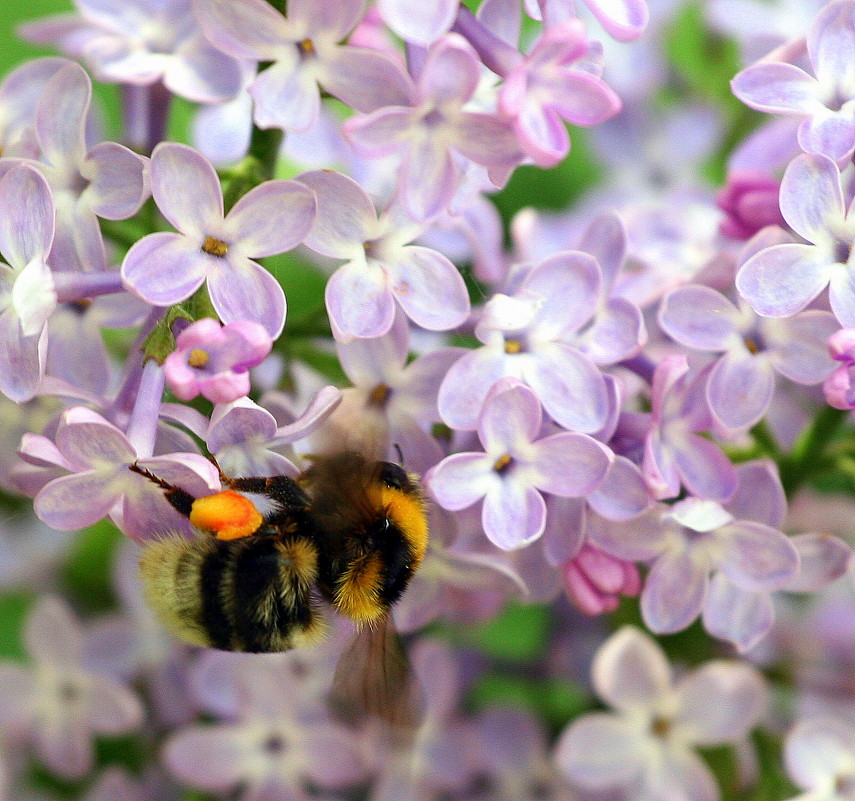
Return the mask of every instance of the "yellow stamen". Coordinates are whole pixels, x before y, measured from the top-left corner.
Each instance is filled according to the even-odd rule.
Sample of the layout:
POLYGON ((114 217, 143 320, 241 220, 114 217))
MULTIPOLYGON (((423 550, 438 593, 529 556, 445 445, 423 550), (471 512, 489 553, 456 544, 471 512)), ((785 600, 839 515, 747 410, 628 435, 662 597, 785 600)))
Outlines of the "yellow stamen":
POLYGON ((504 345, 504 349, 507 354, 517 354, 521 352, 523 348, 522 343, 518 340, 511 339, 506 341, 504 345))
POLYGON ((206 237, 202 246, 202 250, 210 255, 218 257, 224 257, 227 253, 229 248, 229 244, 212 236, 206 236, 206 237))
POLYGON ((506 453, 500 456, 494 463, 493 468, 497 473, 503 473, 510 465, 512 461, 512 457, 506 453))
POLYGON ((209 354, 204 350, 195 347, 190 353, 188 357, 188 363, 190 367, 197 368, 202 368, 206 367, 209 361, 209 354))

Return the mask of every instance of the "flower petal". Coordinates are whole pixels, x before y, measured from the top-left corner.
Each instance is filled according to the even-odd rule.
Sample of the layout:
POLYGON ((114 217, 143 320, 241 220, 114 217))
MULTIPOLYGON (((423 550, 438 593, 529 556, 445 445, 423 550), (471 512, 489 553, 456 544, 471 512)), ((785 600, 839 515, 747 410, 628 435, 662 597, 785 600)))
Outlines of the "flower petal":
POLYGON ((355 337, 374 337, 383 335, 389 331, 394 320, 395 312, 394 298, 390 289, 385 271, 375 262, 362 259, 349 262, 338 268, 329 279, 325 292, 326 305, 331 321, 337 330, 337 337, 346 340, 355 337))
POLYGON ((19 270, 37 257, 46 258, 53 242, 55 210, 51 191, 45 178, 32 167, 23 164, 9 170, 0 181, 0 250, 9 265, 19 270))
POLYGON ((791 540, 799 554, 800 566, 798 574, 788 581, 783 588, 791 592, 817 592, 846 574, 852 563, 852 548, 848 543, 833 535, 818 533, 806 533, 794 536, 791 540))
POLYGON ((587 435, 565 432, 546 437, 535 443, 536 453, 531 465, 540 473, 534 483, 540 490, 564 497, 585 497, 600 485, 610 466, 613 455, 608 448, 587 435))
POLYGON ((710 410, 720 423, 727 429, 736 430, 754 425, 763 417, 771 402, 775 386, 775 374, 767 358, 750 354, 746 349, 738 348, 724 354, 713 367, 709 375, 706 392, 710 410))
POLYGON ((498 547, 504 550, 511 550, 523 547, 539 537, 544 531, 546 520, 546 507, 542 496, 535 488, 522 482, 509 480, 500 482, 502 486, 492 486, 485 497, 482 512, 482 522, 485 535, 498 547))
POLYGON ((426 475, 425 482, 440 505, 452 511, 458 511, 472 505, 482 498, 500 479, 492 469, 492 460, 484 453, 459 453, 447 457, 426 475))
POLYGON ((657 559, 647 576, 641 598, 641 608, 644 621, 651 630, 659 634, 675 632, 684 629, 697 618, 701 611, 707 591, 708 581, 708 566, 696 564, 687 549, 676 552, 664 554, 657 559))
POLYGON ((427 47, 449 30, 458 7, 457 0, 435 0, 435 2, 414 5, 408 0, 378 0, 378 9, 387 25, 405 40, 427 47))
POLYGON ((797 574, 799 566, 799 558, 795 547, 786 535, 771 527, 758 523, 738 521, 720 528, 716 533, 723 549, 719 568, 740 586, 747 589, 768 590, 778 589, 797 574))
POLYGON ((740 315, 736 307, 720 293, 708 287, 700 285, 678 287, 663 298, 658 315, 660 325, 669 336, 687 347, 701 350, 722 351, 729 349, 738 335, 737 326, 740 320, 740 315))
POLYGON ((839 170, 835 162, 825 156, 817 154, 802 154, 789 164, 782 180, 780 191, 780 210, 785 220, 795 232, 810 242, 816 243, 825 237, 829 223, 841 221, 844 214, 844 203, 839 170))
POLYGON ((703 613, 704 628, 713 636, 730 641, 741 651, 751 650, 768 632, 774 623, 774 608, 768 592, 744 589, 734 583, 722 573, 718 573, 712 578, 703 613))
POLYGON ((278 338, 284 327, 286 312, 286 300, 281 285, 268 271, 255 262, 248 259, 236 264, 216 264, 208 276, 208 288, 213 306, 223 323, 227 324, 247 320, 257 322, 265 328, 272 339, 278 338))
POLYGON ((211 267, 212 257, 200 251, 198 244, 179 234, 162 232, 148 235, 134 244, 126 255, 121 268, 122 278, 127 288, 140 298, 155 305, 166 306, 181 302, 192 295, 202 284, 211 267))

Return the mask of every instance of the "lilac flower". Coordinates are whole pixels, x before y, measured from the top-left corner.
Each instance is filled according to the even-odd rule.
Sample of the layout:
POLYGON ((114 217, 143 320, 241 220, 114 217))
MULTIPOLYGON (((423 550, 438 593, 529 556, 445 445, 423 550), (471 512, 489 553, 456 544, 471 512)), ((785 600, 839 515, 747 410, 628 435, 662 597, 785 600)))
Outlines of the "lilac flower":
MULTIPOLYGON (((149 193, 146 167, 149 161, 117 143, 103 142, 88 149, 85 137, 92 92, 91 80, 80 65, 69 62, 47 82, 38 104, 35 129, 40 150, 40 161, 31 162, 44 175, 52 189, 57 212, 56 235, 51 252, 51 262, 55 269, 91 271, 106 270, 107 262, 104 244, 97 218, 116 220, 128 218, 137 212, 149 193)), ((0 166, 12 167, 16 160, 0 161, 0 166)))
POLYGON ((223 327, 216 320, 205 318, 194 323, 180 333, 176 341, 176 350, 168 356, 164 363, 164 372, 167 384, 179 400, 188 401, 200 394, 215 403, 228 403, 249 394, 250 387, 249 368, 261 363, 270 351, 272 342, 266 330, 259 324, 248 320, 234 322, 223 327))
POLYGON ((855 330, 846 328, 837 331, 828 339, 828 349, 832 359, 841 363, 824 382, 823 389, 826 400, 830 405, 840 409, 855 409, 855 389, 853 389, 853 367, 855 367, 855 330))
POLYGON ((169 771, 181 781, 214 793, 234 793, 234 797, 243 799, 284 798, 303 801, 309 797, 304 788, 306 782, 325 788, 341 788, 358 781, 364 772, 355 736, 341 725, 299 718, 300 705, 293 702, 299 694, 299 682, 282 670, 271 670, 270 660, 253 655, 256 669, 239 688, 241 702, 236 720, 210 725, 193 725, 174 732, 166 742, 163 758, 169 771))
POLYGON ((780 182, 764 172, 758 170, 736 169, 728 174, 726 185, 717 193, 716 204, 724 212, 725 217, 720 226, 721 234, 736 239, 747 240, 767 225, 783 226, 785 223, 780 211, 778 200, 780 182))
POLYGON ((855 214, 845 210, 839 170, 834 162, 825 155, 805 154, 790 162, 781 184, 780 207, 784 218, 792 229, 811 244, 787 243, 775 245, 757 252, 743 264, 736 277, 736 287, 759 314, 778 317, 790 316, 804 308, 828 286, 831 308, 843 326, 855 326, 855 288, 852 283, 853 260, 852 256, 855 239, 855 214))
MULTIPOLYGON (((726 500, 732 493, 736 484, 736 475, 732 464, 717 446, 696 432, 708 430, 711 424, 706 403, 701 396, 704 374, 690 372, 685 356, 671 355, 662 360, 656 368, 653 378, 649 427, 645 437, 642 469, 654 498, 672 498, 679 494, 681 485, 700 497, 721 501, 726 500)), ((623 417, 629 423, 638 413, 626 413, 623 417)))
MULTIPOLYGON (((649 15, 647 3, 643 0, 621 0, 617 3, 605 2, 601 0, 585 0, 586 5, 608 34, 621 42, 630 42, 636 40, 642 33, 646 27, 649 15)), ((562 21, 575 15, 574 4, 568 0, 525 0, 525 6, 529 14, 536 19, 542 19, 549 25, 562 21)))
POLYGON ((826 378, 833 367, 825 343, 838 326, 832 314, 819 310, 806 311, 784 321, 772 318, 759 318, 744 303, 738 308, 721 294, 708 287, 693 285, 677 288, 664 297, 659 312, 660 327, 671 337, 687 347, 707 351, 724 351, 710 371, 706 386, 706 398, 712 413, 722 425, 729 429, 737 429, 756 424, 764 415, 772 399, 775 382, 775 371, 800 384, 817 384, 826 378))
POLYGON ((718 801, 719 791, 711 771, 696 753, 695 748, 739 742, 761 719, 767 698, 763 677, 751 666, 728 660, 711 660, 675 682, 663 651, 652 639, 634 627, 625 626, 605 642, 593 659, 592 678, 597 695, 615 711, 592 713, 578 718, 561 734, 555 755, 560 769, 573 781, 593 790, 622 787, 631 798, 683 798, 695 801, 718 801))
POLYGON ((743 70, 732 80, 734 94, 752 108, 765 112, 795 115, 803 118, 798 134, 800 144, 806 152, 823 154, 836 161, 846 159, 855 149, 855 31, 855 3, 850 0, 837 0, 822 8, 807 35, 807 49, 816 78, 792 64, 770 61, 762 61, 743 70))
POLYGON ((799 554, 793 543, 779 530, 785 507, 783 492, 774 467, 764 462, 747 462, 738 467, 739 482, 730 502, 724 506, 711 501, 690 497, 669 506, 660 505, 629 522, 607 522, 597 517, 590 521, 589 532, 595 544, 618 558, 653 562, 640 598, 643 617, 649 628, 658 633, 678 631, 689 625, 702 611, 705 628, 713 635, 733 642, 741 650, 747 650, 759 641, 771 627, 774 615, 769 592, 785 587, 799 570, 799 554))
POLYGON ((22 445, 22 453, 34 463, 62 467, 71 474, 47 482, 36 497, 34 507, 39 518, 58 530, 72 530, 89 526, 108 515, 131 537, 140 541, 167 531, 190 531, 187 519, 174 510, 166 500, 161 489, 146 478, 127 469, 135 461, 164 480, 182 487, 195 496, 207 494, 218 487, 217 471, 204 457, 195 453, 176 453, 165 456, 141 458, 124 433, 95 412, 83 407, 75 407, 63 413, 56 431, 55 443, 41 435, 28 435, 22 445))
POLYGON ((293 181, 268 181, 250 191, 224 217, 221 187, 212 165, 200 154, 188 147, 174 143, 161 143, 152 154, 151 175, 153 196, 162 213, 180 233, 155 233, 141 239, 128 252, 122 266, 122 277, 127 287, 144 300, 161 307, 178 303, 192 295, 206 280, 214 308, 225 324, 251 319, 262 324, 273 339, 278 337, 285 323, 286 305, 282 288, 272 275, 252 259, 288 251, 302 241, 311 226, 315 211, 315 203, 311 191, 293 181))
POLYGON ((360 154, 371 157, 400 153, 402 166, 398 180, 404 206, 417 221, 433 217, 448 206, 457 188, 460 172, 456 159, 457 153, 494 171, 495 183, 502 184, 513 168, 522 161, 523 155, 513 130, 507 121, 496 115, 464 110, 478 88, 480 63, 473 48, 458 34, 449 34, 430 48, 417 81, 410 89, 411 103, 382 108, 364 117, 353 117, 344 124, 344 133, 360 154))
POLYGON ((404 220, 392 210, 378 217, 371 200, 358 183, 338 172, 314 171, 300 175, 298 179, 316 193, 319 214, 304 244, 325 256, 348 260, 331 277, 326 286, 326 304, 336 339, 340 341, 381 336, 389 331, 394 321, 396 302, 414 323, 430 330, 447 330, 462 324, 469 313, 470 305, 464 281, 455 267, 445 256, 428 248, 409 244, 424 231, 424 226, 404 220))
POLYGON ((288 131, 306 131, 314 124, 320 109, 320 87, 357 111, 370 112, 385 105, 396 105, 406 101, 408 93, 405 74, 395 61, 385 54, 364 48, 338 44, 352 30, 363 14, 365 0, 307 0, 291 5, 287 19, 263 0, 193 0, 195 12, 211 43, 237 58, 274 63, 259 74, 248 89, 255 102, 254 120, 260 128, 278 127, 288 131))
POLYGON ((55 44, 71 58, 83 59, 101 81, 146 86, 161 81, 170 92, 195 102, 210 103, 226 100, 236 94, 241 86, 243 65, 215 48, 204 37, 188 0, 128 0, 117 5, 104 4, 94 0, 74 0, 80 15, 60 15, 25 24, 19 31, 26 40, 42 44, 55 44))
POLYGON ((44 374, 46 347, 46 322, 56 306, 56 295, 51 271, 46 262, 53 241, 55 212, 51 192, 45 179, 30 166, 17 166, 0 178, 0 249, 7 263, 0 262, 0 390, 13 401, 22 402, 33 397, 44 374))
POLYGON ((640 593, 642 584, 638 570, 633 563, 613 556, 593 545, 585 544, 574 557, 563 566, 564 587, 569 598, 579 610, 586 614, 597 615, 616 610, 620 602, 620 596, 635 597, 640 593))
POLYGON ((601 272, 594 258, 588 254, 568 251, 547 259, 531 270, 513 295, 497 294, 487 302, 475 333, 484 346, 466 354, 450 368, 440 388, 438 402, 443 420, 455 429, 474 430, 485 398, 495 380, 506 375, 518 378, 533 388, 547 412, 561 426, 576 431, 595 433, 605 424, 610 408, 607 388, 602 375, 590 358, 568 343, 589 320, 596 309, 602 282, 601 272))
POLYGON ((793 797, 788 801, 809 801, 816 798, 825 801, 845 801, 850 798, 855 787, 855 732, 850 722, 838 718, 826 717, 814 717, 798 721, 788 735, 785 748, 785 761, 788 773, 798 787, 807 792, 793 797))
POLYGON ((83 665, 84 633, 65 603, 55 597, 43 596, 37 602, 27 618, 24 630, 25 645, 32 664, 29 670, 10 663, 0 663, 0 715, 5 731, 23 725, 30 731, 38 756, 51 771, 69 778, 82 777, 92 768, 94 761, 93 735, 119 735, 135 730, 143 720, 143 708, 135 694, 121 683, 89 670, 83 665))
POLYGON ((584 434, 563 432, 538 439, 542 423, 540 403, 532 390, 514 379, 503 379, 497 383, 484 403, 478 422, 478 434, 485 452, 458 453, 448 457, 428 473, 424 480, 441 506, 451 510, 463 509, 483 499, 482 520, 485 533, 497 547, 509 550, 525 546, 543 533, 546 521, 546 507, 541 491, 561 496, 583 496, 595 489, 607 472, 612 457, 608 449, 584 434))

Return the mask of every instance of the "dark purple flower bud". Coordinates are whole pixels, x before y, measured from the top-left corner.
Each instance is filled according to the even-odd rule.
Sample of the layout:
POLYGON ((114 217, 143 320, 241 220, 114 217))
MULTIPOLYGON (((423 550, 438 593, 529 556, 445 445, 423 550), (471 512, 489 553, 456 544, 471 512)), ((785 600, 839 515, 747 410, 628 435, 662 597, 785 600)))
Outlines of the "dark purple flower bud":
POLYGON ((717 193, 716 204, 725 214, 725 218, 720 224, 719 230, 723 235, 736 239, 747 240, 764 227, 771 225, 786 226, 779 207, 778 200, 780 181, 762 172, 744 169, 731 172, 724 187, 717 193))

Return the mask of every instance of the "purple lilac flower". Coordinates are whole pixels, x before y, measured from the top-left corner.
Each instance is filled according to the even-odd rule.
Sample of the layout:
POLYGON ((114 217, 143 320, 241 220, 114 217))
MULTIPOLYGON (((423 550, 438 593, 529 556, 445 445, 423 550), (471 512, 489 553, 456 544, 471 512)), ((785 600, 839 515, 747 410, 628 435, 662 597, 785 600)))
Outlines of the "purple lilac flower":
POLYGON ((451 510, 463 509, 483 499, 482 516, 484 531, 493 543, 506 550, 523 547, 539 537, 545 531, 546 507, 541 491, 560 496, 583 496, 595 489, 607 472, 612 456, 607 448, 584 434, 562 432, 538 439, 542 424, 541 404, 532 390, 515 379, 503 379, 497 383, 486 400, 478 419, 478 434, 485 452, 456 453, 446 458, 428 473, 424 480, 441 506, 451 510))
POLYGON ((261 128, 275 127, 290 131, 304 131, 312 127, 320 112, 320 87, 356 110, 367 113, 383 106, 405 103, 408 93, 405 74, 395 60, 383 53, 338 43, 345 38, 363 15, 366 0, 304 0, 290 4, 287 18, 263 0, 193 0, 195 12, 209 39, 217 47, 237 58, 274 63, 259 74, 248 90, 255 102, 254 121, 261 128))
POLYGON ((749 665, 729 660, 711 660, 675 682, 664 653, 656 642, 635 627, 625 626, 605 642, 594 658, 591 677, 599 697, 615 711, 584 714, 563 731, 555 753, 560 769, 574 782, 592 790, 623 788, 631 798, 690 798, 694 801, 716 801, 720 796, 713 774, 696 752, 695 748, 738 743, 760 720, 766 704, 766 688, 761 674, 749 665))
POLYGON ((188 0, 127 0, 117 4, 103 3, 96 0, 74 0, 79 15, 59 15, 27 23, 18 30, 30 42, 56 45, 70 57, 84 60, 100 81, 146 86, 161 81, 170 92, 195 102, 212 103, 228 99, 239 91, 245 66, 214 47, 204 37, 188 0))
POLYGON ((116 735, 128 733, 139 727, 143 718, 143 708, 135 694, 122 683, 89 670, 84 665, 84 632, 66 604, 58 598, 45 595, 38 600, 26 620, 23 639, 32 664, 29 670, 8 662, 0 663, 0 718, 6 732, 22 726, 29 730, 38 756, 50 770, 62 776, 73 778, 85 775, 94 765, 93 735, 116 735))
POLYGON ((60 530, 72 530, 89 526, 108 515, 130 536, 139 541, 169 531, 190 531, 187 519, 171 508, 159 488, 146 478, 129 470, 128 465, 136 462, 164 480, 182 487, 195 496, 207 494, 219 487, 216 471, 212 464, 198 453, 174 453, 167 456, 140 457, 128 436, 95 412, 83 407, 75 407, 63 413, 56 431, 55 443, 42 435, 26 435, 21 453, 33 463, 63 468, 71 474, 50 481, 41 489, 34 502, 36 513, 43 521, 60 530))
POLYGON ((448 206, 457 188, 460 173, 457 154, 491 169, 497 185, 503 184, 511 170, 522 161, 523 155, 511 125, 498 115, 464 110, 478 88, 480 63, 474 49, 458 34, 449 34, 430 48, 417 80, 410 88, 410 102, 382 108, 365 117, 355 116, 344 124, 344 133, 360 154, 371 157, 400 153, 402 167, 399 174, 398 186, 405 208, 417 221, 433 217, 448 206))
POLYGON ((831 309, 843 326, 855 326, 855 288, 852 283, 853 259, 855 236, 855 213, 846 210, 839 169, 829 157, 817 154, 804 154, 792 161, 785 172, 780 191, 780 206, 783 217, 794 231, 810 244, 790 243, 778 244, 756 253, 743 264, 736 277, 736 287, 759 314, 777 317, 790 316, 803 309, 828 286, 831 309))
POLYGON ((586 614, 597 615, 616 610, 620 602, 620 596, 635 597, 641 592, 642 583, 637 567, 631 562, 617 558, 593 545, 585 544, 574 557, 562 567, 565 590, 569 598, 579 610, 586 614))
POLYGON ((315 192, 318 204, 318 214, 305 242, 308 247, 323 255, 347 260, 331 277, 326 286, 326 305, 336 339, 340 341, 381 336, 389 331, 394 321, 396 302, 414 323, 430 330, 447 330, 461 325, 469 314, 470 306, 465 284, 459 272, 445 256, 429 248, 409 244, 424 231, 425 226, 409 221, 393 208, 379 216, 366 192, 353 180, 337 172, 313 171, 299 175, 299 180, 315 192))
POLYGON ((44 373, 47 342, 46 322, 56 307, 56 293, 50 268, 46 262, 54 237, 54 206, 50 189, 45 179, 31 166, 18 166, 7 172, 0 180, 0 249, 7 263, 0 262, 0 391, 16 402, 26 401, 34 397, 44 373))
POLYGON ((157 306, 168 306, 185 300, 206 281, 214 308, 225 324, 251 319, 263 325, 273 339, 277 338, 284 327, 286 304, 283 290, 274 277, 252 259, 284 252, 296 246, 307 234, 314 218, 315 204, 311 191, 293 181, 268 181, 250 191, 224 217, 222 190, 213 166, 199 153, 186 146, 174 143, 161 143, 154 151, 151 162, 152 193, 161 212, 180 233, 155 233, 142 238, 128 252, 122 266, 122 277, 127 287, 144 300, 157 306))
MULTIPOLYGON (((584 0, 591 12, 609 35, 622 42, 631 42, 641 36, 646 27, 649 15, 647 3, 643 0, 621 0, 615 3, 598 0, 584 0)), ((575 16, 575 7, 571 0, 525 0, 525 6, 529 14, 536 19, 542 19, 546 24, 550 25, 575 16)))
POLYGON ((226 722, 185 727, 171 734, 164 748, 163 759, 170 772, 182 782, 215 793, 234 793, 234 797, 246 800, 285 798, 301 801, 310 798, 305 789, 307 781, 322 788, 343 788, 361 779, 365 771, 354 734, 339 724, 300 717, 300 704, 293 703, 300 690, 300 681, 282 670, 273 670, 281 655, 252 655, 256 670, 235 673, 240 702, 236 717, 226 722))
POLYGON ((602 375, 590 358, 569 344, 596 310, 602 282, 601 272, 594 258, 586 253, 569 251, 548 258, 530 271, 513 295, 497 294, 486 303, 475 332, 484 346, 464 355, 451 367, 440 388, 438 402, 443 420, 455 429, 474 430, 485 398, 496 380, 504 376, 519 378, 533 388, 548 414, 564 428, 593 434, 603 427, 609 414, 610 406, 607 387, 602 375))
POLYGON ((765 462, 745 462, 737 468, 738 484, 731 500, 725 505, 693 497, 686 498, 670 506, 660 505, 629 522, 608 522, 596 517, 589 522, 589 534, 596 545, 618 558, 652 562, 641 597, 642 614, 648 627, 659 634, 684 629, 702 612, 705 628, 713 635, 731 641, 745 651, 761 639, 772 625, 774 615, 770 593, 787 585, 799 572, 799 555, 796 546, 779 530, 786 506, 775 466, 765 462))
POLYGON ((786 225, 780 211, 778 200, 780 182, 772 176, 759 170, 735 169, 728 174, 726 185, 717 193, 716 204, 724 213, 725 217, 720 226, 720 233, 735 239, 746 240, 768 225, 786 225))
MULTIPOLYGON (((41 96, 36 113, 36 135, 40 149, 40 160, 31 162, 45 177, 51 187, 56 208, 56 234, 51 252, 51 264, 58 270, 104 271, 107 266, 106 252, 97 217, 112 220, 126 219, 137 212, 149 193, 147 174, 148 160, 116 142, 102 142, 89 149, 86 143, 86 127, 90 109, 92 90, 91 80, 80 65, 69 62, 48 81, 41 96)), ((0 167, 10 168, 17 160, 0 161, 0 167)))
POLYGON ((426 0, 415 5, 407 0, 378 0, 377 9, 383 20, 397 35, 410 42, 428 47, 449 30, 455 18, 459 5, 459 0, 426 0))
POLYGON ((855 3, 851 0, 837 0, 823 7, 807 34, 807 49, 816 78, 792 64, 765 60, 744 70, 733 79, 732 86, 735 96, 751 107, 765 112, 795 115, 803 118, 798 134, 800 144, 806 152, 823 154, 836 161, 846 159, 855 150, 855 3))
POLYGON ((828 340, 828 350, 832 359, 841 363, 824 382, 823 389, 826 400, 830 405, 840 409, 855 409, 855 388, 853 388, 853 367, 855 367, 855 329, 844 328, 835 332, 828 340))
POLYGON ((855 789, 855 731, 850 721, 829 717, 812 717, 798 721, 788 735, 785 748, 785 762, 788 773, 797 786, 806 792, 793 797, 788 801, 807 801, 815 798, 830 801, 846 801, 855 789))
POLYGON ((249 394, 250 386, 249 368, 261 363, 271 350, 272 340, 262 325, 248 320, 239 321, 223 326, 216 320, 206 318, 195 322, 181 332, 176 341, 176 350, 168 356, 163 365, 166 382, 179 400, 188 401, 200 394, 215 403, 229 403, 249 394))
POLYGON ((706 398, 713 416, 727 429, 738 429, 756 424, 764 416, 773 397, 776 371, 799 384, 817 384, 824 380, 833 368, 825 343, 838 326, 832 313, 816 310, 806 311, 786 320, 759 317, 744 303, 738 308, 723 295, 705 286, 692 285, 678 288, 665 296, 659 310, 659 324, 666 333, 684 346, 705 351, 723 352, 710 371, 706 385, 706 398))

